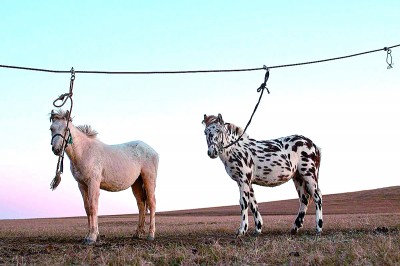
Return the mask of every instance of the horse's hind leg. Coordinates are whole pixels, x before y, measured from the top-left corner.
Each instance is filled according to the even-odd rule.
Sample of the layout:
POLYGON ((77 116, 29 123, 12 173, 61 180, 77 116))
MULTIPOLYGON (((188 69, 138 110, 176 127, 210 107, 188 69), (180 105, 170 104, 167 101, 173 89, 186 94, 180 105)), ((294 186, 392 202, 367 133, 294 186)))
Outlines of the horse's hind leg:
POLYGON ((297 192, 298 192, 299 200, 300 207, 299 208, 298 214, 291 230, 291 234, 293 235, 297 233, 299 229, 303 226, 304 220, 304 218, 306 214, 309 202, 310 196, 308 192, 306 187, 307 185, 305 181, 302 176, 298 173, 297 172, 295 176, 293 179, 297 192))
POLYGON ((143 185, 143 181, 141 176, 139 176, 137 180, 135 182, 131 187, 134 195, 136 199, 139 212, 139 218, 137 228, 135 234, 134 232, 134 237, 141 238, 143 238, 145 234, 144 226, 145 222, 146 206, 146 194, 143 185))
POLYGON ((313 196, 316 207, 316 230, 317 234, 320 234, 322 231, 323 224, 322 209, 322 194, 317 183, 317 188, 314 193, 313 196))
POLYGON ((155 236, 155 222, 156 200, 155 196, 156 178, 156 172, 152 173, 143 173, 141 174, 143 179, 144 188, 147 196, 146 201, 148 208, 150 212, 150 224, 149 233, 147 239, 150 240, 154 240, 155 236))

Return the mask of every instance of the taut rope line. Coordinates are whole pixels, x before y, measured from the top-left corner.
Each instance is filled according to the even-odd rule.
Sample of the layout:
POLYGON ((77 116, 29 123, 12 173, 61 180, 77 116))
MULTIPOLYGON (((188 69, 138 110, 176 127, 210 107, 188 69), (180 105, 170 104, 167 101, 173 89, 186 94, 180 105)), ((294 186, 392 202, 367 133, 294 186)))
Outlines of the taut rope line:
MULTIPOLYGON (((86 70, 75 71, 75 73, 84 74, 115 74, 119 75, 123 74, 132 75, 157 74, 184 74, 207 73, 236 72, 253 71, 263 70, 265 68, 244 68, 242 69, 231 69, 209 70, 194 70, 172 71, 102 71, 94 70, 84 71, 86 70)), ((400 44, 391 46, 373 50, 337 57, 319 60, 297 63, 280 65, 270 66, 269 69, 289 67, 320 63, 325 62, 344 59, 359 56, 376 52, 381 51, 387 51, 387 58, 390 54, 390 60, 391 58, 391 48, 395 48, 400 46, 400 44)), ((21 70, 34 71, 52 73, 70 73, 70 71, 61 70, 57 70, 38 68, 26 67, 7 65, 0 65, 0 68, 16 69, 21 70)), ((392 62, 387 60, 388 70, 393 64, 392 62)))

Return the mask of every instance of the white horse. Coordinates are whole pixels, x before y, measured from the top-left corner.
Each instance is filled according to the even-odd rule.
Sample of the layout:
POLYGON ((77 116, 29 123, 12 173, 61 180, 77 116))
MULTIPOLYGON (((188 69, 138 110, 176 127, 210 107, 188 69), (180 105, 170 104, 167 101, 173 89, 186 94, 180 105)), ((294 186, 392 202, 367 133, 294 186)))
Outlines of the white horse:
POLYGON ((147 239, 153 241, 155 234, 155 215, 156 203, 155 194, 156 180, 159 158, 157 152, 144 142, 140 141, 134 141, 122 144, 114 145, 106 145, 96 138, 97 132, 87 125, 74 127, 71 118, 67 129, 67 120, 70 116, 68 111, 57 110, 50 113, 50 120, 52 123, 50 128, 52 137, 51 143, 53 151, 55 155, 60 155, 65 147, 65 151, 70 159, 70 167, 72 174, 77 182, 84 201, 84 205, 88 219, 88 223, 89 231, 83 242, 85 244, 91 244, 95 242, 99 234, 98 227, 98 202, 100 189, 116 192, 124 190, 131 187, 134 195, 137 201, 139 212, 139 221, 134 237, 143 238, 145 233, 144 227, 146 210, 149 209, 150 213, 150 224, 149 233, 147 239))

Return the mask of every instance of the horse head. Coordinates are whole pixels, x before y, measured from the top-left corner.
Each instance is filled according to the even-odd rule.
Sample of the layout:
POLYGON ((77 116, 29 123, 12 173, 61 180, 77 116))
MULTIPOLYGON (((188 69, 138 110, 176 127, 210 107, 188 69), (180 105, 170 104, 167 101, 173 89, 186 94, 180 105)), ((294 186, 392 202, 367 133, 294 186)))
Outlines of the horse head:
POLYGON ((52 138, 51 139, 52 150, 54 154, 58 156, 62 154, 63 151, 72 140, 71 134, 68 127, 68 122, 72 121, 70 117, 69 111, 58 110, 56 111, 52 110, 50 114, 50 122, 52 122, 50 129, 52 138))
POLYGON ((205 127, 204 134, 205 132, 208 148, 208 156, 213 159, 218 157, 218 155, 222 153, 224 145, 223 140, 224 133, 225 131, 224 122, 220 113, 218 116, 210 115, 211 116, 204 115, 204 119, 202 122, 205 127))

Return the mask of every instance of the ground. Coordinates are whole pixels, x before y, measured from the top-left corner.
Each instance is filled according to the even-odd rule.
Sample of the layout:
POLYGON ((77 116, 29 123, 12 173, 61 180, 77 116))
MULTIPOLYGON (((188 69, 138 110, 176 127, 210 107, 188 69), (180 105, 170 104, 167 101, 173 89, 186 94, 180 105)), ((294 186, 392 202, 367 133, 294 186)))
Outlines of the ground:
MULTIPOLYGON (((156 217, 156 239, 152 241, 131 238, 137 223, 137 215, 104 216, 99 219, 100 240, 94 246, 87 246, 80 244, 86 232, 86 217, 48 219, 0 220, 0 264, 28 264, 43 265, 66 264, 103 265, 107 264, 120 265, 193 265, 201 264, 210 265, 261 265, 400 265, 400 187, 379 190, 333 195, 325 197, 326 211, 324 217, 324 230, 321 236, 316 236, 314 231, 315 223, 314 215, 310 213, 306 217, 304 226, 294 238, 289 233, 296 215, 297 207, 284 213, 277 214, 262 212, 264 219, 263 233, 257 238, 250 233, 255 229, 252 223, 248 234, 240 239, 234 237, 240 221, 239 206, 224 207, 163 213, 158 213, 156 217), (337 204, 341 200, 357 204, 337 204), (361 204, 361 201, 374 204, 361 204), (229 213, 236 209, 235 214, 229 213)), ((273 212, 274 206, 291 206, 291 201, 262 203, 262 209, 269 208, 269 212, 273 212)))

